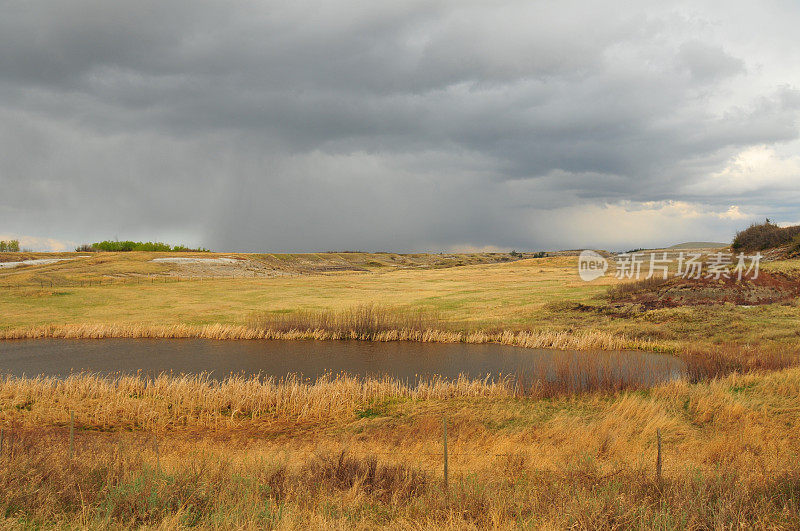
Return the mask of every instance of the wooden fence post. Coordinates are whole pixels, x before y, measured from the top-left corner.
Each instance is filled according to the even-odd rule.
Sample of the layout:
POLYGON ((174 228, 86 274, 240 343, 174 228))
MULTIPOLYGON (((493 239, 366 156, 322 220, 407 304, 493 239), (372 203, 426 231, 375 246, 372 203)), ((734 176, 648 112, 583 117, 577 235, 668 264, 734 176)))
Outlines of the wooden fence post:
POLYGON ((446 415, 443 419, 443 446, 444 468, 444 482, 445 490, 448 490, 449 486, 448 469, 448 457, 447 434, 447 419, 446 415))
POLYGON ((154 445, 156 461, 156 470, 159 474, 161 470, 160 467, 160 459, 158 441, 156 437, 154 437, 154 445))
POLYGON ((74 455, 74 411, 70 411, 70 418, 69 441, 69 459, 72 460, 74 455))
POLYGON ((661 488, 662 482, 662 441, 661 430, 657 428, 657 450, 656 471, 656 475, 657 481, 659 488, 661 488))

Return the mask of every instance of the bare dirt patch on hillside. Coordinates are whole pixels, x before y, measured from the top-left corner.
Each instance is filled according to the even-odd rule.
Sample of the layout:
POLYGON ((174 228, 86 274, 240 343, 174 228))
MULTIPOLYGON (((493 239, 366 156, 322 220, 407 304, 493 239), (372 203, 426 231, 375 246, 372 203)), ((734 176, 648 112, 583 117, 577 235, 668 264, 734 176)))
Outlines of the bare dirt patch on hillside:
POLYGON ((153 259, 152 262, 174 265, 174 269, 168 272, 168 276, 187 277, 201 277, 205 278, 222 277, 234 277, 238 278, 257 277, 272 277, 288 275, 288 273, 272 267, 260 261, 240 258, 228 257, 202 258, 192 257, 166 257, 153 259))
POLYGON ((711 278, 689 279, 677 277, 666 280, 656 279, 644 280, 617 285, 609 291, 609 298, 614 303, 638 304, 648 309, 669 307, 711 305, 728 303, 743 306, 758 305, 790 301, 800 296, 800 279, 785 274, 762 271, 757 278, 739 280, 735 277, 715 279, 711 278))

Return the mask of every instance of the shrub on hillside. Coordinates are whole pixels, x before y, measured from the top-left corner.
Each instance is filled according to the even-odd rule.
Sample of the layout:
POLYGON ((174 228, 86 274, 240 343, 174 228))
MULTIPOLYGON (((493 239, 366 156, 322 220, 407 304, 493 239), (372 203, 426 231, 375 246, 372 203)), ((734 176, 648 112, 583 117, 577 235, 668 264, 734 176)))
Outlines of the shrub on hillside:
POLYGON ((767 219, 763 224, 752 224, 749 228, 738 232, 732 243, 732 249, 735 251, 759 251, 782 246, 790 243, 796 236, 800 235, 800 226, 780 227, 767 219))

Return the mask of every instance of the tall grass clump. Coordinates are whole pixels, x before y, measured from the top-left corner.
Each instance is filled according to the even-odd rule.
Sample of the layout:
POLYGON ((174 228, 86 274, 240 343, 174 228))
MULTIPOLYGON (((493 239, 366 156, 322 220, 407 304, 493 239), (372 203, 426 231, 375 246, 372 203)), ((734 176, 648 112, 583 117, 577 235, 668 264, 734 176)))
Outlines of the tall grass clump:
POLYGON ((698 348, 688 348, 679 355, 686 364, 687 375, 690 381, 697 382, 723 377, 735 373, 743 374, 753 372, 777 371, 797 365, 800 360, 800 353, 796 350, 778 347, 757 347, 749 345, 725 344, 702 349, 698 348))
POLYGON ((633 353, 611 353, 604 355, 597 355, 593 353, 578 353, 574 354, 553 352, 554 359, 552 365, 542 365, 530 371, 517 373, 514 377, 516 381, 515 393, 519 396, 526 396, 534 398, 550 398, 566 396, 574 396, 587 393, 600 393, 613 394, 618 392, 645 389, 666 381, 677 380, 686 376, 686 368, 672 357, 645 355, 633 353))
POLYGON ((364 304, 341 310, 301 311, 290 313, 261 312, 251 316, 248 326, 257 330, 281 333, 325 331, 346 338, 372 339, 390 332, 409 332, 442 331, 452 329, 452 325, 446 322, 434 311, 420 309, 416 310, 390 308, 372 304, 364 304))

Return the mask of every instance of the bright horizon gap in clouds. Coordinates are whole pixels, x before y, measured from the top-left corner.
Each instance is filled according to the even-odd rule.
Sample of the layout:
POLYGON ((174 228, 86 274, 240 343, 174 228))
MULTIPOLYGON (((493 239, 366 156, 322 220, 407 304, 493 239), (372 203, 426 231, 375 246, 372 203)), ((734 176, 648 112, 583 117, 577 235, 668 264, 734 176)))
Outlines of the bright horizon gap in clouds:
POLYGON ((784 225, 800 219, 800 47, 794 34, 800 21, 800 5, 786 2, 642 2, 609 6, 570 0, 555 5, 515 0, 493 4, 439 0, 390 5, 341 0, 325 3, 176 1, 168 3, 8 0, 0 18, 0 137, 4 150, 0 163, 0 231, 27 247, 54 250, 106 239, 158 240, 226 251, 317 251, 345 249, 419 251, 659 247, 692 240, 730 241, 737 230, 768 217, 784 225))
POLYGON ((74 251, 77 244, 72 241, 65 241, 34 236, 15 234, 0 234, 0 241, 19 240, 21 250, 28 250, 40 252, 55 252, 74 251))

